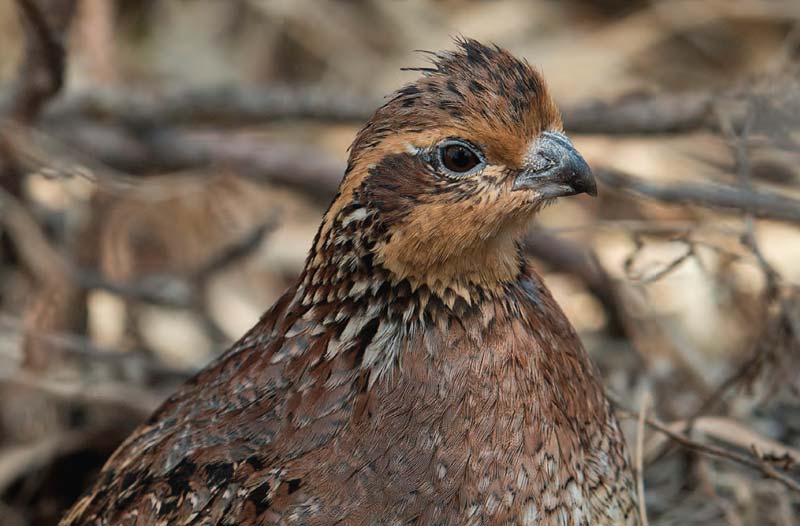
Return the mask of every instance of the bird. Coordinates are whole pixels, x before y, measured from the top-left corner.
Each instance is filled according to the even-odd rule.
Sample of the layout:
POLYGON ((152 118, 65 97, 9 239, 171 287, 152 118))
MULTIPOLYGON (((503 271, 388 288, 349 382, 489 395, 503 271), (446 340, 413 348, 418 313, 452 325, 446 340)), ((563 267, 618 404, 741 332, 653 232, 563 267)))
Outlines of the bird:
POLYGON ((634 475, 623 434, 596 370, 575 330, 524 253, 521 242, 535 214, 561 197, 598 192, 591 168, 564 133, 560 113, 539 70, 500 47, 459 36, 451 49, 433 53, 428 66, 415 68, 420 78, 391 94, 354 138, 342 183, 323 219, 298 279, 240 340, 170 396, 110 457, 93 485, 60 522, 61 526, 252 525, 311 526, 411 525, 630 526, 640 524, 634 475))

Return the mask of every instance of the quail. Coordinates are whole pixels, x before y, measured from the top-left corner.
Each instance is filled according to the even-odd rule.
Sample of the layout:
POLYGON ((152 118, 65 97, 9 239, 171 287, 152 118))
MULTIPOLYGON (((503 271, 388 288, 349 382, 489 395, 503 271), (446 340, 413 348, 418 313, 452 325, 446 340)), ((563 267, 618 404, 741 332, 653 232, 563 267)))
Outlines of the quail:
POLYGON ((561 118, 541 75, 525 61, 496 46, 458 38, 455 50, 436 53, 418 80, 396 91, 355 137, 340 190, 324 216, 302 272, 296 282, 238 342, 179 389, 111 456, 95 483, 64 517, 60 526, 252 525, 311 526, 411 525, 630 526, 639 524, 633 475, 623 436, 596 371, 573 328, 541 279, 526 260, 520 242, 535 213, 560 197, 597 193, 592 171, 562 130, 561 118))

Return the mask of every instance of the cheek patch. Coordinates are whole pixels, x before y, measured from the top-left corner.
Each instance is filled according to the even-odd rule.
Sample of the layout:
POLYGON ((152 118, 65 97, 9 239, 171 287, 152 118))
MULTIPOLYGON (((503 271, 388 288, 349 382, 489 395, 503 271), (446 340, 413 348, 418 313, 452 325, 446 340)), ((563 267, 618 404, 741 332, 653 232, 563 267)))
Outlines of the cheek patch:
POLYGON ((435 184, 435 177, 427 163, 418 156, 410 153, 402 153, 386 156, 370 169, 359 191, 362 204, 377 210, 383 222, 388 225, 396 224, 419 204, 421 196, 431 192, 435 184))

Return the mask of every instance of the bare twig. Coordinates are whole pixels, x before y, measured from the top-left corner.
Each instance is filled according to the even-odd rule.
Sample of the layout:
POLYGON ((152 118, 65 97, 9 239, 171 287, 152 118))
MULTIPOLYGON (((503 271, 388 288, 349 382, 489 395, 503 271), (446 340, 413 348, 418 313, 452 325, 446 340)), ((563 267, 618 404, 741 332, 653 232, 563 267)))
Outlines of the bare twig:
MULTIPOLYGON (((683 433, 672 430, 668 425, 652 417, 646 417, 645 421, 650 427, 659 431, 677 443, 691 450, 714 457, 734 462, 759 471, 765 476, 779 482, 796 493, 800 494, 800 483, 785 473, 778 470, 763 457, 754 453, 750 456, 743 455, 730 450, 693 440, 683 433)), ((626 411, 620 411, 620 415, 624 418, 637 419, 639 415, 626 411)))
POLYGON ((800 223, 800 201, 774 192, 763 190, 757 191, 722 185, 700 184, 687 182, 669 185, 650 182, 615 170, 600 170, 597 175, 599 180, 612 189, 636 194, 665 203, 687 205, 695 205, 735 212, 745 212, 757 217, 778 220, 793 223, 800 223))
MULTIPOLYGON (((26 48, 19 75, 8 99, 4 104, 0 104, 0 116, 28 124, 34 121, 45 103, 59 91, 63 83, 65 56, 61 41, 72 14, 75 0, 51 0, 45 10, 41 5, 47 0, 16 0, 26 37, 26 48)), ((10 149, 0 137, 0 185, 13 195, 21 195, 22 177, 10 149)))
POLYGON ((63 262, 63 257, 51 244, 42 231, 38 223, 18 199, 2 188, 0 188, 0 225, 4 226, 4 231, 13 239, 19 257, 23 263, 23 267, 29 270, 33 276, 41 282, 46 281, 57 275, 62 275, 66 268, 63 262))
MULTIPOLYGON (((748 103, 747 109, 741 132, 737 133, 731 118, 727 113, 721 113, 719 118, 721 129, 728 139, 731 150, 734 156, 737 174, 741 188, 753 193, 754 189, 750 172, 750 161, 748 149, 748 141, 755 118, 755 114, 752 103, 748 103)), ((745 210, 745 231, 742 236, 742 244, 750 250, 756 258, 767 282, 765 293, 768 301, 772 301, 778 294, 780 276, 770 263, 765 258, 759 246, 755 231, 755 218, 752 211, 745 210)))
POLYGON ((19 334, 27 338, 43 341, 67 355, 97 362, 104 362, 121 363, 124 370, 130 365, 162 377, 168 377, 183 380, 189 377, 194 371, 174 368, 162 363, 151 357, 152 353, 120 352, 114 349, 99 347, 84 336, 77 334, 58 332, 42 332, 28 327, 23 320, 11 315, 0 312, 0 333, 7 337, 9 333, 14 334, 19 334))
POLYGON ((152 123, 163 125, 172 125, 203 122, 212 122, 218 124, 241 124, 265 122, 287 119, 312 119, 337 122, 357 122, 365 120, 380 103, 380 99, 371 99, 339 88, 307 86, 274 86, 266 89, 248 88, 237 86, 218 86, 209 88, 171 89, 156 93, 125 90, 121 88, 104 91, 88 91, 70 96, 56 104, 47 112, 50 117, 61 120, 88 117, 130 124, 145 125, 152 123))
POLYGON ((717 95, 709 92, 696 92, 694 93, 666 94, 632 97, 613 102, 592 102, 565 109, 563 113, 565 126, 568 131, 580 133, 629 134, 650 134, 683 132, 711 127, 714 103, 717 95))
POLYGON ((26 51, 18 83, 13 95, 9 115, 22 122, 33 122, 43 105, 62 88, 65 68, 65 53, 62 42, 75 6, 75 0, 16 0, 26 32, 26 51))
POLYGON ((602 304, 608 317, 608 328, 614 335, 621 336, 627 334, 626 321, 618 300, 616 289, 610 277, 600 264, 595 254, 591 249, 552 234, 544 229, 537 229, 530 232, 525 240, 525 247, 530 255, 543 261, 550 266, 575 276, 582 280, 602 304))
POLYGON ((128 298, 160 306, 176 308, 191 308, 197 306, 196 286, 211 275, 248 256, 260 245, 266 235, 275 228, 277 222, 274 217, 259 225, 239 240, 214 255, 198 269, 185 277, 169 275, 151 275, 132 282, 120 283, 111 282, 99 273, 84 269, 70 268, 71 274, 82 287, 100 289, 128 298))
POLYGON ((720 402, 731 389, 746 379, 752 378, 755 371, 759 370, 764 358, 764 353, 760 352, 762 346, 758 345, 749 358, 737 368, 735 372, 722 381, 714 390, 697 408, 688 419, 690 423, 702 415, 715 409, 720 402))
MULTIPOLYGON (((47 113, 53 119, 66 122, 88 118, 141 125, 156 122, 162 125, 174 125, 194 123, 235 124, 261 123, 286 119, 310 119, 333 122, 363 122, 382 101, 378 98, 359 95, 337 87, 275 86, 264 89, 229 86, 181 88, 149 93, 120 89, 86 91, 66 97, 51 107, 47 113)), ((714 117, 714 104, 720 95, 712 92, 683 93, 631 96, 615 101, 592 101, 565 108, 563 114, 566 130, 575 133, 640 134, 676 133, 700 129, 714 129, 718 124, 714 117)))
MULTIPOLYGON (((750 357, 716 388, 712 394, 696 409, 688 420, 685 432, 690 430, 696 418, 716 406, 726 393, 741 382, 752 378, 760 369, 774 344, 774 335, 780 332, 780 325, 787 321, 790 311, 786 302, 780 301, 781 276, 763 255, 755 233, 755 215, 752 210, 744 210, 745 231, 741 235, 741 244, 750 251, 763 274, 767 284, 764 293, 765 305, 779 304, 779 312, 764 323, 765 329, 758 339, 750 357)), ((741 131, 737 133, 736 128, 729 115, 723 113, 719 115, 720 128, 727 138, 736 163, 737 177, 743 189, 748 192, 754 191, 750 170, 750 163, 748 149, 748 140, 755 117, 752 104, 748 104, 745 118, 742 124, 741 131)), ((768 307, 765 311, 765 317, 769 312, 768 307)))
POLYGON ((311 195, 326 199, 334 195, 345 169, 344 162, 333 159, 319 151, 310 156, 307 147, 263 138, 221 131, 199 132, 161 127, 157 129, 140 129, 134 132, 119 126, 81 121, 69 127, 45 127, 46 132, 7 123, 0 129, 0 135, 25 169, 57 177, 80 177, 89 179, 109 193, 125 193, 138 183, 138 179, 127 174, 174 171, 211 166, 227 166, 256 179, 268 180, 300 188, 311 195))
POLYGON ((0 381, 13 385, 29 387, 60 399, 76 402, 110 405, 128 409, 143 416, 152 413, 166 397, 167 392, 160 392, 126 383, 116 382, 110 382, 90 384, 74 380, 64 380, 49 378, 43 375, 19 370, 9 374, 4 373, 0 374, 0 381))
POLYGON ((644 488, 644 471, 643 467, 645 428, 645 418, 652 402, 649 392, 645 392, 642 397, 639 410, 636 440, 636 457, 635 457, 637 481, 637 491, 639 502, 639 513, 642 526, 648 526, 649 522, 647 516, 644 488))
MULTIPOLYGON (((773 459, 780 459, 786 469, 790 469, 794 466, 800 466, 800 450, 772 439, 745 425, 732 418, 709 416, 703 416, 695 421, 693 431, 706 435, 720 441, 746 449, 757 446, 762 453, 761 457, 773 459)), ((680 431, 686 423, 678 421, 668 424, 674 429, 680 431)))
POLYGON ((213 256, 191 275, 191 279, 197 281, 204 280, 216 272, 224 269, 234 263, 241 260, 251 254, 259 246, 266 236, 278 226, 279 222, 277 213, 273 213, 270 217, 234 243, 225 248, 213 256))
POLYGON ((714 500, 724 515, 729 526, 744 526, 733 504, 719 494, 711 479, 711 470, 709 458, 701 457, 697 459, 695 472, 699 480, 700 489, 714 500))
POLYGON ((626 258, 623 265, 627 278, 631 281, 641 285, 652 283, 657 281, 674 271, 684 262, 690 258, 695 256, 695 251, 693 243, 683 236, 678 239, 686 244, 686 250, 680 255, 657 270, 648 275, 634 271, 633 267, 636 260, 637 255, 643 250, 644 244, 639 234, 635 234, 634 237, 635 246, 632 252, 626 258))
POLYGON ((18 247, 28 267, 35 270, 35 276, 43 283, 60 276, 68 276, 85 289, 102 289, 122 296, 157 305, 178 308, 192 308, 197 302, 194 285, 216 272, 252 253, 266 235, 274 229, 277 223, 275 217, 269 218, 242 238, 226 247, 218 254, 212 256, 208 261, 189 276, 184 277, 164 275, 146 277, 131 283, 113 283, 97 272, 78 267, 63 254, 53 247, 31 214, 12 196, 0 188, 0 225, 4 226, 18 247))
POLYGON ((111 281, 96 271, 70 266, 69 273, 82 288, 104 290, 123 297, 159 306, 183 309, 197 307, 199 301, 196 288, 209 276, 250 255, 260 244, 266 235, 274 229, 277 224, 277 220, 273 217, 259 225, 240 239, 221 250, 218 254, 212 255, 209 260, 187 276, 180 276, 168 274, 149 275, 131 282, 120 283, 111 281))

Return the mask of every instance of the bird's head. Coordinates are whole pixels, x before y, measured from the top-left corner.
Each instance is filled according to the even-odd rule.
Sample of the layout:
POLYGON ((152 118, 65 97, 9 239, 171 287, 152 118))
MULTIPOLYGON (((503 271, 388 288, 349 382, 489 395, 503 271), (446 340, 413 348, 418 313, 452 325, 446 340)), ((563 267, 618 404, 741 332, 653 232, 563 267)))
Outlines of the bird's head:
POLYGON ((426 284, 431 290, 450 288, 456 290, 474 285, 493 287, 513 279, 519 271, 518 242, 534 214, 554 198, 582 193, 596 194, 595 181, 586 162, 563 133, 560 115, 540 74, 526 62, 497 47, 489 47, 472 40, 458 40, 456 51, 433 54, 432 67, 416 68, 423 76, 398 91, 373 116, 352 143, 347 174, 321 228, 311 259, 321 260, 326 253, 343 244, 362 252, 375 264, 387 269, 393 281, 407 280, 414 287, 426 284))

